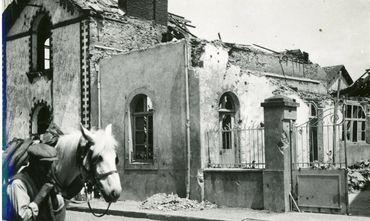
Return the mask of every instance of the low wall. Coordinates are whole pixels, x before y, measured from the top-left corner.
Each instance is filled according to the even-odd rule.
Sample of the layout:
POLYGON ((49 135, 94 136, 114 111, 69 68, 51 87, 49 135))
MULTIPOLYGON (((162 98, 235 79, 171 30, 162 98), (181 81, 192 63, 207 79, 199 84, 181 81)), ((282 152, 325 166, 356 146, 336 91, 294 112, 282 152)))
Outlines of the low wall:
POLYGON ((205 200, 214 203, 218 205, 234 207, 238 207, 258 209, 263 209, 264 204, 263 199, 263 170, 249 169, 205 169, 204 174, 205 184, 204 182, 205 192, 205 200))
POLYGON ((353 142, 347 142, 347 155, 348 165, 351 165, 355 163, 356 162, 363 160, 370 160, 370 144, 363 142, 351 143, 353 142))

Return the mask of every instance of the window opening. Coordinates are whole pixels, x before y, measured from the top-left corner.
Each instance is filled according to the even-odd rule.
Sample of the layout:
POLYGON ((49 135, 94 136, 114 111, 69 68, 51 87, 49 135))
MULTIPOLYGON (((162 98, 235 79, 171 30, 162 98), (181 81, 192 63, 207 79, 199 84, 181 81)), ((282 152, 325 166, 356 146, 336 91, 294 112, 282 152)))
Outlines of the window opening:
POLYGON ((153 160, 153 104, 150 98, 143 94, 141 94, 134 97, 133 101, 131 103, 132 119, 133 125, 132 123, 133 137, 133 146, 132 161, 137 162, 147 162, 153 160))
POLYGON ((219 103, 219 114, 221 131, 222 143, 222 149, 232 149, 234 137, 233 139, 233 130, 235 118, 235 105, 232 97, 230 93, 227 92, 221 96, 219 103))
POLYGON ((318 109, 316 104, 312 102, 310 102, 309 105, 309 119, 310 117, 309 126, 309 135, 310 155, 310 162, 317 161, 319 153, 318 152, 318 113, 318 109))
POLYGON ((35 20, 33 24, 32 46, 33 56, 32 60, 33 64, 32 68, 34 72, 35 71, 39 71, 48 70, 51 68, 51 30, 52 26, 51 22, 46 14, 40 14, 35 20))
POLYGON ((41 134, 44 134, 50 125, 52 117, 52 114, 47 105, 42 104, 42 105, 37 106, 34 110, 33 114, 32 115, 32 122, 31 120, 32 126, 31 133, 32 135, 37 137, 41 134))
POLYGON ((364 110, 362 106, 360 105, 351 104, 347 104, 345 108, 345 118, 346 122, 345 126, 347 127, 347 134, 346 136, 347 140, 352 142, 365 141, 366 123, 366 119, 364 110))

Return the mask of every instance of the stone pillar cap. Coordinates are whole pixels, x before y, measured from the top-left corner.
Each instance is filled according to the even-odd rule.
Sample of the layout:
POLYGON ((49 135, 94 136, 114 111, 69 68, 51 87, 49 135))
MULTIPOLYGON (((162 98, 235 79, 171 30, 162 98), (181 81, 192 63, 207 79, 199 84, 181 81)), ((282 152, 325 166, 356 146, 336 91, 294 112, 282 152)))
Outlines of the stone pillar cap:
POLYGON ((285 96, 279 95, 275 95, 275 96, 265 99, 266 100, 262 103, 261 104, 262 107, 299 107, 299 103, 297 103, 295 99, 292 99, 285 96))

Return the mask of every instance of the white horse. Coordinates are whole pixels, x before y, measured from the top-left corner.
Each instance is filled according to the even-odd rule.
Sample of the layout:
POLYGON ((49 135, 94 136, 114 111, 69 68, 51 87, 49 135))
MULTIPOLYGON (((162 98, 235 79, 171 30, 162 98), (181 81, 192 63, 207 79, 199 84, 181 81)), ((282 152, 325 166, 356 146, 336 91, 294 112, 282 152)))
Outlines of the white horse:
POLYGON ((53 179, 65 198, 70 198, 77 194, 82 188, 84 182, 89 182, 97 188, 108 203, 116 202, 120 196, 122 190, 119 177, 116 166, 118 159, 116 152, 117 142, 112 135, 112 128, 110 123, 104 130, 90 131, 85 128, 81 125, 80 130, 69 134, 60 136, 56 146, 58 157, 58 161, 55 161, 52 167, 52 175, 53 179))

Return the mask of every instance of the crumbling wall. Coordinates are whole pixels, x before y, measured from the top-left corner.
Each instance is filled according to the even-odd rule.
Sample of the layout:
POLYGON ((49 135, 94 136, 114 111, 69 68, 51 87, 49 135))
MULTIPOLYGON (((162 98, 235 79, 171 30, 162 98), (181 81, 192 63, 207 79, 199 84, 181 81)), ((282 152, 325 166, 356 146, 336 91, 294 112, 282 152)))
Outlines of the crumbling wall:
MULTIPOLYGON (((305 100, 301 98, 299 93, 293 90, 280 81, 266 77, 261 71, 251 70, 233 64, 229 62, 230 57, 228 48, 223 47, 222 43, 210 43, 203 45, 197 45, 197 47, 202 47, 202 49, 197 48, 198 51, 204 51, 200 57, 199 61, 193 61, 193 64, 200 64, 202 65, 193 67, 195 73, 194 76, 199 82, 200 123, 200 132, 202 152, 202 167, 206 166, 206 161, 208 154, 206 135, 207 130, 219 129, 219 101, 222 94, 229 91, 235 94, 239 101, 239 115, 236 120, 235 127, 242 128, 256 128, 263 124, 263 109, 260 104, 267 98, 279 94, 287 96, 296 100, 300 105, 297 111, 298 118, 296 123, 303 123, 308 121, 308 106, 305 100)), ((240 153, 248 158, 248 155, 253 153, 240 153)))
POLYGON ((326 73, 318 64, 306 63, 299 62, 285 56, 278 54, 266 53, 251 47, 231 44, 227 44, 226 46, 229 50, 229 63, 240 67, 243 69, 254 70, 264 72, 268 72, 283 75, 295 77, 310 78, 308 79, 322 80, 322 81, 326 80, 326 73))
POLYGON ((91 97, 91 110, 92 126, 98 126, 98 103, 97 99, 98 95, 97 87, 98 83, 98 78, 97 71, 99 64, 102 59, 108 58, 118 54, 126 53, 133 50, 148 48, 161 42, 162 34, 167 31, 165 26, 155 24, 151 21, 145 21, 124 16, 120 18, 120 20, 114 21, 107 19, 91 18, 90 23, 90 63, 91 97))

